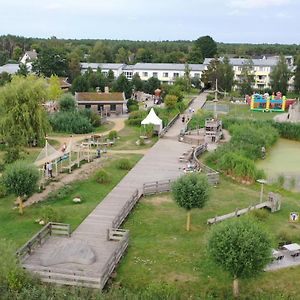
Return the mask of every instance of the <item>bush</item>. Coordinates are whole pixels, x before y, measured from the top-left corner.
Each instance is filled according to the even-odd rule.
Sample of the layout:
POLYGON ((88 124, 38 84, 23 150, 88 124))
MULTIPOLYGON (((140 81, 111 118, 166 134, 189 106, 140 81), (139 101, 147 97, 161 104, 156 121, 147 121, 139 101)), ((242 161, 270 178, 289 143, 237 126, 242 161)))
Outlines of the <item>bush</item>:
POLYGON ((140 126, 143 119, 147 116, 147 112, 143 110, 139 111, 135 111, 131 112, 128 118, 128 124, 134 126, 140 126))
POLYGON ((165 106, 167 109, 171 109, 176 107, 177 100, 178 100, 177 96, 168 94, 165 98, 164 101, 165 106))
POLYGON ((194 114, 188 124, 188 130, 191 130, 201 128, 205 126, 205 121, 207 118, 211 118, 213 117, 213 113, 208 111, 202 110, 198 110, 196 114, 194 114))
POLYGON ((7 191, 21 197, 25 196, 30 196, 36 190, 37 186, 37 182, 39 178, 39 174, 37 168, 33 165, 27 163, 23 161, 16 161, 16 162, 8 166, 2 177, 2 181, 7 191))
POLYGON ((252 216, 258 220, 259 221, 265 221, 269 216, 269 212, 265 209, 256 209, 251 212, 252 216))
POLYGON ((44 223, 46 224, 49 222, 61 222, 63 221, 63 217, 62 216, 58 211, 59 210, 52 208, 54 207, 46 206, 42 208, 41 213, 41 219, 46 222, 44 223))
POLYGON ((152 124, 148 124, 144 127, 145 131, 145 135, 149 138, 151 138, 153 136, 154 132, 154 125, 152 124))
POLYGON ((111 175, 104 170, 102 168, 101 170, 97 171, 95 175, 95 181, 98 183, 102 184, 106 184, 111 182, 111 175))
POLYGON ((79 109, 79 114, 80 114, 88 119, 93 127, 99 127, 101 124, 101 119, 98 113, 90 109, 81 109, 80 111, 79 109))
POLYGON ((125 159, 119 159, 117 162, 117 168, 121 169, 122 170, 129 170, 133 167, 132 166, 131 162, 127 159, 123 158, 125 159))
POLYGON ((139 110, 139 105, 138 101, 137 101, 133 99, 129 99, 127 102, 127 108, 129 112, 131 112, 139 110))
POLYGON ((2 198, 6 196, 7 196, 7 191, 5 187, 1 182, 0 184, 0 198, 2 198))
POLYGON ((49 120, 52 127, 54 131, 61 132, 78 134, 83 133, 88 133, 92 131, 93 129, 92 125, 89 119, 81 113, 75 111, 73 112, 59 112, 54 114, 50 116, 49 120))
POLYGON ((75 100, 71 93, 70 95, 68 92, 68 94, 64 94, 60 97, 59 102, 60 111, 75 111, 75 109, 76 105, 75 100))
POLYGON ((12 147, 7 147, 4 156, 4 162, 7 164, 9 164, 19 159, 20 159, 20 148, 16 146, 12 147))
POLYGON ((117 138, 118 136, 118 135, 117 131, 113 130, 111 131, 110 131, 108 135, 108 139, 113 140, 117 138))

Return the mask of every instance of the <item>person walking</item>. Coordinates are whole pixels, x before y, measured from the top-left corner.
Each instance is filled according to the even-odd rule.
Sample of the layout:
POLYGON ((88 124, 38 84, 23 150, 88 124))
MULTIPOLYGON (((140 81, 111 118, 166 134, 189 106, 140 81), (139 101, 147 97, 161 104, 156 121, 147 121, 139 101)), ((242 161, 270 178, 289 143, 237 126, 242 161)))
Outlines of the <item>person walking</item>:
POLYGON ((53 172, 52 162, 49 162, 48 165, 48 173, 50 178, 53 178, 52 170, 53 172))

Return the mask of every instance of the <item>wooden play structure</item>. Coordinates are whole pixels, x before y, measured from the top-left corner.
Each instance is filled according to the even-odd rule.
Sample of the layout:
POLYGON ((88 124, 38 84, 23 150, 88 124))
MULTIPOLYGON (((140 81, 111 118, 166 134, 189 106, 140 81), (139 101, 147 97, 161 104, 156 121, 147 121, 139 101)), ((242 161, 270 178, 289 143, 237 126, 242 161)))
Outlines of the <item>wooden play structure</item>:
POLYGON ((216 216, 213 218, 207 220, 207 224, 214 224, 234 217, 238 217, 251 211, 257 209, 265 208, 269 208, 271 211, 271 213, 278 211, 281 209, 281 199, 279 194, 277 194, 270 192, 268 195, 268 201, 264 202, 254 205, 250 205, 249 207, 242 209, 236 209, 235 212, 220 216, 216 216))
POLYGON ((41 177, 41 185, 42 187, 48 178, 46 168, 47 164, 51 163, 53 171, 53 176, 56 177, 59 172, 66 170, 70 173, 76 164, 78 168, 83 160, 89 162, 93 159, 93 153, 90 145, 78 144, 73 142, 71 136, 68 145, 64 144, 63 148, 61 150, 57 150, 49 144, 48 140, 46 139, 45 147, 42 149, 34 163, 39 169, 41 177))
POLYGON ((205 122, 205 132, 204 137, 205 143, 217 143, 221 140, 222 136, 222 121, 215 118, 211 119, 206 119, 205 122))

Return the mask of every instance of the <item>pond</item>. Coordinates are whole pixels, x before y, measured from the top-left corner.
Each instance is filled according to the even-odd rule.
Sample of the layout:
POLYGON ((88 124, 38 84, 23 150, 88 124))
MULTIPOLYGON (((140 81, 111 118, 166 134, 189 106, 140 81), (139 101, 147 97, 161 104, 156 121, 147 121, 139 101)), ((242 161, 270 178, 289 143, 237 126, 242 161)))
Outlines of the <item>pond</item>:
POLYGON ((278 178, 283 175, 285 179, 284 182, 285 187, 293 189, 300 190, 300 142, 283 139, 279 139, 275 145, 270 151, 267 155, 266 159, 258 162, 257 165, 260 168, 264 170, 267 176, 270 181, 278 181, 278 178))

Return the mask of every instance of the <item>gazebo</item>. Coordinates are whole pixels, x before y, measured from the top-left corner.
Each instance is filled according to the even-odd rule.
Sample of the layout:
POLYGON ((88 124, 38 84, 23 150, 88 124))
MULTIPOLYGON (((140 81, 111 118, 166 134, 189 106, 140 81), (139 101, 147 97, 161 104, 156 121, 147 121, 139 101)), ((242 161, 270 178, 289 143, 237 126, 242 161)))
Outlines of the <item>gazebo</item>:
POLYGON ((156 114, 153 108, 152 107, 149 113, 145 119, 141 122, 141 125, 145 125, 144 126, 149 124, 153 124, 156 132, 159 133, 162 131, 163 126, 162 121, 156 114))

